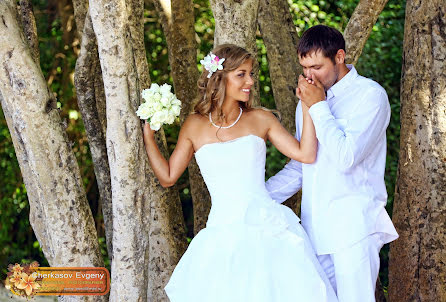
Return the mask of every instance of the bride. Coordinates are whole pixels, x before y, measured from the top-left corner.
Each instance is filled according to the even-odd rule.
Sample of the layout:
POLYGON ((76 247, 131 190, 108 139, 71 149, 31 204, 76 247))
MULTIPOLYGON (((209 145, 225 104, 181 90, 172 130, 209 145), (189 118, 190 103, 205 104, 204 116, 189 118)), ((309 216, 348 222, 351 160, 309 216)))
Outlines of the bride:
POLYGON ((273 201, 265 188, 265 174, 266 140, 270 141, 283 154, 293 159, 309 164, 315 160, 317 144, 314 128, 307 108, 304 108, 304 123, 301 143, 287 132, 273 114, 267 110, 251 108, 252 99, 251 88, 253 84, 252 73, 253 56, 244 49, 234 45, 226 44, 218 47, 202 61, 204 70, 199 81, 199 99, 194 114, 189 115, 181 129, 176 147, 168 161, 162 155, 156 145, 153 131, 147 122, 144 127, 144 142, 150 163, 161 185, 165 187, 172 186, 185 170, 194 154, 212 198, 212 205, 206 227, 197 234, 176 267, 165 289, 171 302, 228 302, 320 302, 336 302, 337 298, 316 258, 306 234, 299 222, 299 218, 288 208, 273 201))

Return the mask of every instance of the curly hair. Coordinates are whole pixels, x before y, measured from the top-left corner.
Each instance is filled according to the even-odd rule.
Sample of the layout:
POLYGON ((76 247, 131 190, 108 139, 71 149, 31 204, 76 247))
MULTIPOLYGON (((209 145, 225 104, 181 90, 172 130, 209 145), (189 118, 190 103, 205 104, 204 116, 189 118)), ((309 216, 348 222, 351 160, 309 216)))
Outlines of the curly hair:
MULTIPOLYGON (((218 70, 212 74, 211 78, 207 78, 208 71, 204 69, 198 81, 198 100, 194 108, 194 112, 204 116, 217 109, 217 114, 219 118, 223 118, 224 116, 221 109, 225 98, 225 92, 227 77, 228 73, 236 69, 247 60, 253 60, 253 55, 243 48, 232 44, 222 44, 214 49, 211 52, 220 58, 225 58, 222 70, 218 70)), ((250 94, 248 102, 239 102, 241 107, 245 110, 251 109, 252 103, 252 94, 250 94)))

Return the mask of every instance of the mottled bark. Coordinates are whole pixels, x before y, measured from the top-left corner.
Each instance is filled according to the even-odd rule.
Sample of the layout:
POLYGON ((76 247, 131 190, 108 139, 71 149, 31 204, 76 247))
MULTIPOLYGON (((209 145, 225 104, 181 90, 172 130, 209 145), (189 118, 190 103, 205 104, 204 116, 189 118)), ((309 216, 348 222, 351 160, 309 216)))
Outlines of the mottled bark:
POLYGON ((147 295, 147 273, 145 269, 148 265, 148 244, 150 191, 147 176, 148 163, 145 157, 140 128, 140 123, 134 113, 134 104, 138 102, 138 92, 133 86, 137 81, 136 67, 133 61, 133 55, 128 37, 129 24, 125 6, 123 2, 107 1, 90 1, 90 12, 97 39, 106 97, 106 105, 107 121, 106 140, 111 178, 113 218, 113 250, 110 301, 143 301, 147 295))
POLYGON ((379 16, 386 4, 388 0, 361 0, 358 4, 349 20, 349 21, 344 32, 344 36, 346 41, 346 63, 356 64, 360 56, 366 42, 379 16))
POLYGON ((257 27, 257 20, 259 4, 259 0, 231 0, 227 1, 223 0, 211 0, 210 2, 215 22, 214 47, 222 44, 229 43, 242 47, 251 52, 254 57, 253 71, 255 80, 252 90, 254 100, 253 105, 258 106, 260 105, 260 101, 258 77, 258 72, 259 66, 257 60, 256 33, 257 27))
MULTIPOLYGON (((167 301, 163 288, 186 246, 183 220, 178 195, 171 190, 161 188, 149 166, 142 139, 141 123, 135 113, 140 101, 140 92, 144 69, 138 69, 136 65, 144 63, 137 56, 141 53, 134 49, 139 46, 134 41, 139 38, 130 14, 137 3, 118 1, 90 0, 90 11, 97 40, 106 96, 107 112, 107 130, 106 141, 112 182, 113 216, 113 251, 111 297, 111 301, 139 301, 147 299, 151 301, 167 301)), ((148 67, 146 76, 148 80, 148 67)), ((134 18, 142 18, 141 15, 134 18)))
POLYGON ((289 8, 287 0, 260 0, 259 17, 259 28, 267 50, 268 63, 272 86, 276 107, 282 115, 282 125, 291 133, 295 133, 295 113, 298 100, 295 94, 295 90, 297 86, 298 76, 302 73, 302 69, 299 63, 297 52, 298 37, 289 8))
MULTIPOLYGON (((134 53, 134 59, 137 71, 139 85, 141 90, 145 89, 150 87, 150 80, 149 69, 146 54, 144 42, 144 0, 126 0, 126 4, 127 12, 129 19, 129 36, 133 53, 134 53)), ((138 103, 133 105, 137 108, 139 105, 139 97, 138 99, 138 103)))
POLYGON ((393 302, 406 301, 446 301, 446 139, 446 4, 444 0, 422 1, 408 0, 406 6, 401 96, 401 124, 400 153, 393 219, 400 238, 391 244, 389 272, 389 300, 393 302))
MULTIPOLYGON (((0 1, 0 8, 0 61, 3 65, 0 69, 0 90, 2 97, 2 107, 8 124, 30 203, 30 222, 46 258, 51 266, 79 267, 84 266, 104 266, 99 250, 98 241, 93 218, 86 197, 75 156, 72 151, 57 109, 56 102, 49 90, 39 66, 33 60, 31 52, 15 18, 16 1, 0 1)), ((63 300, 78 301, 105 301, 105 297, 95 296, 76 296, 63 300)))
POLYGON ((195 38, 193 0, 154 0, 155 7, 160 17, 161 21, 168 45, 169 55, 169 61, 176 95, 182 101, 181 122, 186 118, 193 109, 194 103, 197 96, 197 81, 199 76, 199 72, 197 66, 197 43, 195 38))
POLYGON ((84 32, 84 26, 87 14, 88 14, 88 0, 72 0, 74 14, 74 18, 76 26, 76 34, 79 40, 81 40, 84 32))
MULTIPOLYGON (((148 282, 148 301, 169 301, 164 291, 164 287, 168 281, 174 268, 186 249, 187 245, 183 215, 178 191, 175 187, 167 189, 163 189, 158 183, 152 169, 149 171, 152 182, 151 217, 150 223, 149 238, 150 251, 149 253, 148 282)), ((148 64, 144 44, 144 33, 143 14, 144 2, 141 0, 128 0, 129 5, 127 7, 130 23, 131 43, 137 68, 139 83, 139 91, 150 86, 150 81, 148 64)), ((163 130, 157 132, 156 138, 159 146, 166 158, 168 157, 167 142, 163 130)), ((138 101, 136 108, 140 105, 138 101)))
POLYGON ((37 65, 40 66, 40 56, 35 18, 33 13, 33 9, 32 4, 29 0, 20 0, 19 2, 20 16, 22 27, 30 49, 33 58, 37 65))
MULTIPOLYGON (((176 95, 182 102, 182 111, 180 117, 181 124, 185 119, 192 110, 197 96, 197 82, 199 74, 196 55, 198 46, 195 38, 193 1, 189 0, 159 0, 154 2, 156 8, 159 14, 168 45, 169 53, 169 58, 176 95)), ((188 167, 189 177, 193 206, 194 228, 194 234, 196 234, 205 227, 211 206, 211 198, 203 179, 198 166, 194 158, 193 158, 188 167)))
MULTIPOLYGON (((277 110, 281 113, 282 118, 281 123, 292 134, 296 133, 295 122, 295 113, 298 100, 295 94, 295 90, 297 86, 298 75, 302 73, 302 69, 299 63, 297 52, 298 38, 296 29, 286 0, 260 0, 258 20, 260 32, 267 50, 268 63, 274 97, 277 110)), ((292 209, 296 214, 300 214, 301 190, 299 192, 287 200, 284 204, 292 209)))
POLYGON ((111 186, 110 171, 107 153, 105 136, 106 130, 105 97, 95 35, 93 30, 91 18, 88 13, 85 19, 85 24, 76 27, 84 29, 81 40, 81 48, 75 69, 75 82, 76 92, 79 109, 81 113, 87 135, 99 192, 105 229, 105 234, 108 253, 110 261, 113 257, 112 241, 113 227, 111 186))

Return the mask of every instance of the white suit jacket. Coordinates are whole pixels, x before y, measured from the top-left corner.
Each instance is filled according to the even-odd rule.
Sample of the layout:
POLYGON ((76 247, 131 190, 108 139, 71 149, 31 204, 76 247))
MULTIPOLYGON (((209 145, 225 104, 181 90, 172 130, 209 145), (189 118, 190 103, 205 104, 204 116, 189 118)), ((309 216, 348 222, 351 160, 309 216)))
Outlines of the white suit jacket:
MULTIPOLYGON (((267 181, 266 186, 272 198, 277 202, 282 202, 294 194, 302 187, 301 221, 310 238, 318 255, 335 253, 374 233, 380 233, 382 241, 386 243, 396 239, 398 235, 385 209, 387 195, 384 179, 384 174, 386 159, 386 130, 390 117, 390 108, 386 91, 377 83, 359 75, 353 66, 349 65, 350 72, 328 90, 326 100, 313 105, 309 111, 315 126, 318 143, 317 160, 312 164, 305 164, 292 160, 277 174, 267 181)), ((296 110, 296 137, 300 140, 302 129, 302 109, 300 101, 296 110)))

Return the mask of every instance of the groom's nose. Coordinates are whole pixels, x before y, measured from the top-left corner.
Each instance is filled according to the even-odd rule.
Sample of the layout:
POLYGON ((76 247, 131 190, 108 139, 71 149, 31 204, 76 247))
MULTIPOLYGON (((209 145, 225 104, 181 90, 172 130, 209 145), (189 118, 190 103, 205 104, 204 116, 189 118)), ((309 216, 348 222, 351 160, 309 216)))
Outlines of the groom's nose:
POLYGON ((307 70, 305 75, 307 78, 311 78, 312 73, 311 70, 307 70))

